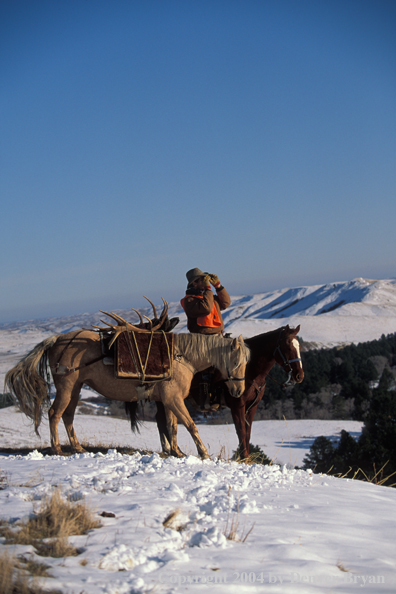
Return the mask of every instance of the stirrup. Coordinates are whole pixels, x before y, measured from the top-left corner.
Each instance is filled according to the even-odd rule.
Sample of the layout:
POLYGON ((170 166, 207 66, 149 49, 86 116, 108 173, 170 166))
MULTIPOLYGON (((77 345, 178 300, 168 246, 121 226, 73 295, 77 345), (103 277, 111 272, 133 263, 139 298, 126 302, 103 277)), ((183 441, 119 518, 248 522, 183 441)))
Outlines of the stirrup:
POLYGON ((210 405, 210 411, 217 412, 222 409, 221 404, 217 403, 214 403, 210 405))

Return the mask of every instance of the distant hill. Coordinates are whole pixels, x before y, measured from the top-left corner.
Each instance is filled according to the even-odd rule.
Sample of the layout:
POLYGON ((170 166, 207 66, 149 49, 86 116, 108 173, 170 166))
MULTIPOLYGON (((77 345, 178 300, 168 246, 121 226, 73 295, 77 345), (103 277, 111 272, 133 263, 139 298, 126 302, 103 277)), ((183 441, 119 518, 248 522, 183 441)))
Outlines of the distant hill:
MULTIPOLYGON (((231 332, 233 336, 241 334, 246 337, 265 332, 286 324, 294 326, 301 324, 300 334, 309 347, 333 346, 376 339, 383 334, 396 332, 396 279, 372 280, 358 278, 350 281, 320 285, 290 288, 250 295, 232 296, 232 304, 223 314, 227 333, 231 332)), ((102 313, 96 312, 41 320, 33 320, 10 323, 0 325, 0 330, 16 331, 20 333, 36 330, 46 333, 64 333, 75 329, 90 328, 92 324, 100 324, 100 319, 106 319, 102 313)), ((179 316, 180 320, 175 332, 186 332, 186 318, 179 302, 169 303, 169 317, 179 316)), ((136 313, 128 309, 114 311, 125 319, 133 323, 139 321, 136 313)), ((152 317, 151 306, 140 309, 142 314, 152 317)), ((156 309, 162 311, 162 303, 156 309)))

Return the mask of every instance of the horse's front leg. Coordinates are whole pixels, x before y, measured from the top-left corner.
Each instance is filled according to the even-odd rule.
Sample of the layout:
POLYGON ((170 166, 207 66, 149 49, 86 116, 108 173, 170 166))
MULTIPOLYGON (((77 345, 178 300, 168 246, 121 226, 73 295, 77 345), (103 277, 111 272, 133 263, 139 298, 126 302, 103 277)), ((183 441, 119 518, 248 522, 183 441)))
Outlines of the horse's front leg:
POLYGON ((242 406, 236 401, 230 402, 230 406, 233 420, 238 437, 239 441, 239 456, 241 460, 245 460, 249 458, 249 441, 250 440, 246 441, 246 430, 247 426, 245 420, 245 415, 246 409, 244 405, 242 406))
POLYGON ((63 413, 62 418, 69 440, 73 453, 85 453, 86 451, 81 445, 78 440, 75 433, 73 425, 74 417, 79 398, 81 388, 81 384, 77 384, 73 387, 71 399, 67 407, 63 413))
POLYGON ((249 448, 251 441, 251 436, 252 426, 255 414, 257 410, 258 404, 257 402, 246 414, 245 427, 245 445, 247 452, 249 452, 249 448))

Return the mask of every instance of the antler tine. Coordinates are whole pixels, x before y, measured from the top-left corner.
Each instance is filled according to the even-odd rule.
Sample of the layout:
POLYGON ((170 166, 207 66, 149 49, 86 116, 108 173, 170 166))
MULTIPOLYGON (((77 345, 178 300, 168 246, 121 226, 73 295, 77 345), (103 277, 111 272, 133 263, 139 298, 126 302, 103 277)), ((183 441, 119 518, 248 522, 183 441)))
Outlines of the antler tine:
POLYGON ((131 309, 136 312, 138 315, 140 319, 140 323, 142 324, 144 323, 143 320, 142 316, 139 311, 133 308, 131 309))
POLYGON ((157 314, 156 309, 152 301, 145 296, 143 296, 151 305, 153 309, 154 318, 157 319, 157 314))
POLYGON ((105 328, 95 325, 92 324, 91 326, 94 328, 95 328, 103 332, 104 330, 104 332, 108 332, 110 331, 109 328, 105 328))
MULTIPOLYGON (((113 319, 117 322, 117 326, 114 325, 106 321, 102 320, 100 321, 105 324, 110 328, 102 328, 96 325, 92 325, 93 327, 98 329, 102 331, 110 332, 112 329, 113 333, 109 346, 111 347, 120 334, 126 330, 131 331, 143 333, 148 332, 152 332, 153 330, 151 321, 148 317, 144 316, 148 321, 150 326, 149 330, 145 328, 140 328, 128 322, 121 317, 116 314, 100 310, 103 313, 113 319)), ((142 325, 144 324, 143 319, 140 313, 136 310, 134 310, 139 316, 142 325)))
POLYGON ((118 322, 118 326, 112 326, 112 325, 105 322, 115 330, 121 328, 125 330, 131 330, 137 332, 146 332, 148 331, 144 328, 140 328, 128 322, 121 317, 116 314, 112 313, 110 314, 106 312, 102 312, 116 320, 118 322))
POLYGON ((115 327, 115 330, 113 335, 109 343, 109 348, 111 348, 118 337, 123 331, 122 327, 115 327))
POLYGON ((143 315, 143 317, 147 319, 149 324, 149 331, 152 331, 152 321, 147 316, 143 315))
POLYGON ((165 318, 168 313, 169 306, 167 301, 162 297, 161 298, 164 304, 164 308, 162 313, 161 314, 160 319, 165 318))
POLYGON ((164 303, 164 307, 157 325, 151 328, 151 332, 155 332, 156 330, 160 329, 164 322, 168 312, 168 304, 162 297, 162 299, 164 303))
POLYGON ((113 330, 117 328, 117 326, 115 326, 112 324, 108 322, 101 319, 100 321, 108 326, 113 329, 113 330))
POLYGON ((118 325, 124 325, 128 323, 123 319, 123 318, 112 312, 111 313, 105 312, 107 311, 100 310, 101 312, 117 321, 118 325))

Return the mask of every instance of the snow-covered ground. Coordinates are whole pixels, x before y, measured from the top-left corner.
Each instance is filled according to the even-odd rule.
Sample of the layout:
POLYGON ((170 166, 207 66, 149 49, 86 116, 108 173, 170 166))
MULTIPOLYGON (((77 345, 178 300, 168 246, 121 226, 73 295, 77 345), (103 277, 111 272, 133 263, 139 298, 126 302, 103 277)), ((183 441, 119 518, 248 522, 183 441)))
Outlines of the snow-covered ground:
MULTIPOLYGON (((69 457, 43 456, 36 451, 26 456, 0 455, 0 468, 8 486, 0 492, 0 518, 14 521, 26 519, 43 498, 57 488, 67 497, 77 501, 83 498, 96 513, 111 512, 115 517, 100 517, 103 526, 84 536, 70 537, 70 543, 84 551, 79 556, 58 559, 44 558, 53 578, 44 580, 45 587, 56 587, 68 594, 193 593, 214 591, 233 594, 266 592, 298 594, 331 592, 352 593, 364 587, 373 593, 393 593, 396 588, 396 562, 394 548, 396 490, 351 480, 335 478, 295 469, 292 465, 301 460, 315 436, 323 434, 336 436, 342 426, 359 434, 360 423, 323 421, 297 421, 289 422, 259 421, 253 427, 253 442, 262 444, 268 454, 283 463, 270 466, 244 465, 218 459, 216 455, 223 446, 223 459, 236 444, 233 427, 199 426, 201 436, 212 454, 212 460, 202 461, 195 454, 182 459, 163 459, 157 454, 124 456, 112 448, 105 454, 82 454, 69 457), (165 517, 177 510, 172 529, 163 527, 165 517), (236 540, 227 539, 233 524, 236 540)), ((78 415, 76 419, 77 433, 92 443, 131 444, 158 449, 159 441, 153 424, 145 423, 140 437, 132 437, 126 421, 106 417, 78 415)), ((39 445, 23 415, 12 409, 1 410, 1 443, 7 445, 39 445)), ((38 559, 32 546, 15 546, 16 553, 38 559)), ((192 451, 192 441, 180 431, 179 441, 186 452, 192 451)))

